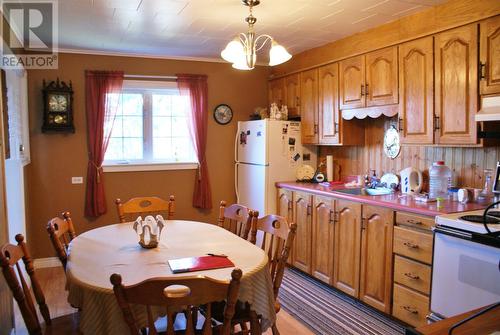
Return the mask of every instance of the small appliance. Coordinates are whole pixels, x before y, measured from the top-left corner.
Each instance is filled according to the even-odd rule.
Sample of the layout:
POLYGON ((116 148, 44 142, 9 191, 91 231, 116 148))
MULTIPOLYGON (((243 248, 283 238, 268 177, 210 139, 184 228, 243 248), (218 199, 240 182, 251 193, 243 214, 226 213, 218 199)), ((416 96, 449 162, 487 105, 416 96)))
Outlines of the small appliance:
POLYGON ((407 194, 418 193, 421 191, 423 183, 423 177, 421 171, 418 170, 412 167, 408 167, 400 172, 401 181, 400 186, 402 194, 407 194))

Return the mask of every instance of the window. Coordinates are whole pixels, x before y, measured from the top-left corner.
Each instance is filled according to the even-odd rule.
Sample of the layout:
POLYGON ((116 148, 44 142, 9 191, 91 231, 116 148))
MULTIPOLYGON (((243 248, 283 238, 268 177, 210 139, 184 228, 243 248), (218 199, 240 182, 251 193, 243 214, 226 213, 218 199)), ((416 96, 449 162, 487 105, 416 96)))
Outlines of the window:
POLYGON ((104 163, 105 171, 142 170, 150 170, 176 168, 196 168, 197 160, 188 126, 188 118, 189 98, 179 95, 176 83, 165 82, 125 81, 121 95, 107 97, 117 105, 117 113, 113 124, 105 123, 106 128, 112 126, 111 138, 105 156, 104 163))

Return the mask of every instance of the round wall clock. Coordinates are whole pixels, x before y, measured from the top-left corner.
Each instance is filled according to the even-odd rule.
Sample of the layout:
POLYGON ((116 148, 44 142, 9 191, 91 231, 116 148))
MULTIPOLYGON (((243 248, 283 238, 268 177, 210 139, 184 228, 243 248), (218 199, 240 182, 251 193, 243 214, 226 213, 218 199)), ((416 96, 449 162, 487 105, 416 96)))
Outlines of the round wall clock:
POLYGON ((219 104, 214 110, 214 118, 216 122, 222 125, 228 124, 232 119, 233 115, 233 113, 231 107, 225 104, 219 104))
POLYGON ((386 155, 387 156, 392 159, 396 158, 398 155, 400 151, 400 142, 399 133, 397 129, 396 129, 392 124, 390 128, 386 130, 384 137, 384 151, 386 155))

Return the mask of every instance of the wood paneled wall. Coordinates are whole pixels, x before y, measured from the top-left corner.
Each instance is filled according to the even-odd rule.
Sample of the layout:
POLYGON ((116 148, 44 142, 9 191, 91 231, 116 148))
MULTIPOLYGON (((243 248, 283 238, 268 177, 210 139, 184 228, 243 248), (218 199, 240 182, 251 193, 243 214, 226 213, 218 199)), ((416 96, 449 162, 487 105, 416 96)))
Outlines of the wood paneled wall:
POLYGON ((383 141, 384 131, 396 120, 384 117, 376 119, 365 119, 365 146, 341 147, 324 146, 320 148, 320 159, 324 160, 326 155, 333 155, 335 165, 340 167, 340 178, 350 175, 366 174, 369 169, 376 169, 378 175, 387 172, 399 172, 410 165, 425 172, 427 172, 433 161, 444 160, 447 166, 451 168, 457 176, 458 186, 476 187, 480 188, 484 186, 483 172, 485 168, 496 168, 496 162, 500 160, 500 146, 481 148, 472 148, 417 146, 402 146, 399 156, 394 159, 387 158, 383 151, 383 141))

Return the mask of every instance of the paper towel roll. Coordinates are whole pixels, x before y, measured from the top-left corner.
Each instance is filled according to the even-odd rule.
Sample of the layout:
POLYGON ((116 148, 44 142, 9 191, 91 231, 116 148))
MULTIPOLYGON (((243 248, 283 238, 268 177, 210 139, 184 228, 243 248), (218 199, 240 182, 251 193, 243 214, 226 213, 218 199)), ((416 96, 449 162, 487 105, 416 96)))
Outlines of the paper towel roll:
POLYGON ((333 161, 333 156, 331 155, 327 155, 326 158, 326 177, 329 182, 334 180, 333 161))

